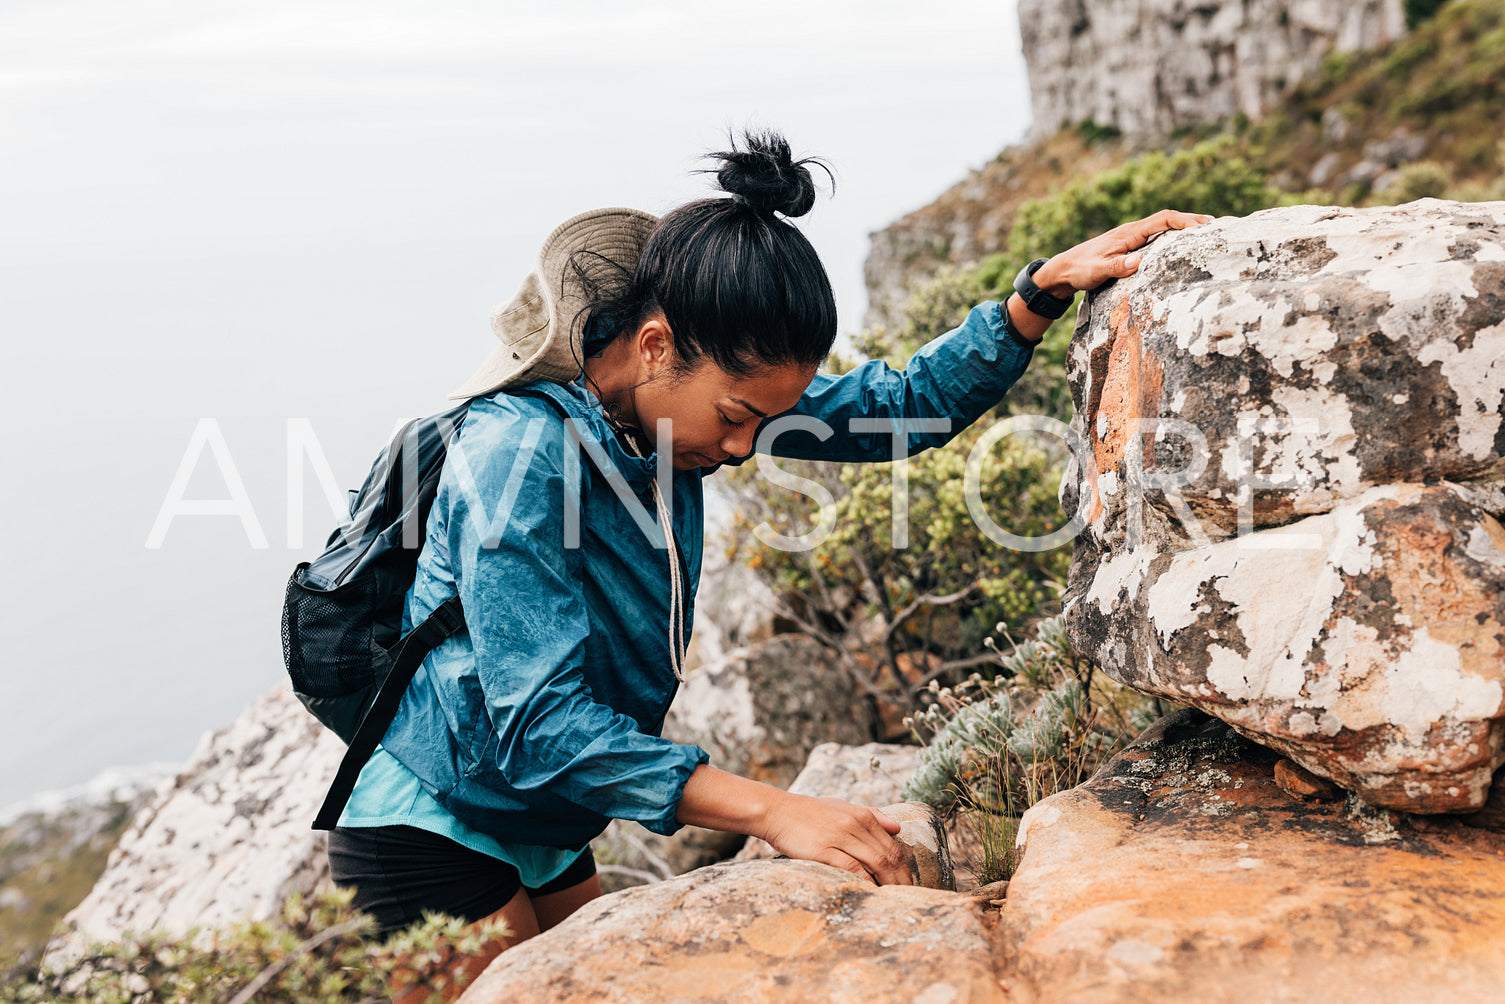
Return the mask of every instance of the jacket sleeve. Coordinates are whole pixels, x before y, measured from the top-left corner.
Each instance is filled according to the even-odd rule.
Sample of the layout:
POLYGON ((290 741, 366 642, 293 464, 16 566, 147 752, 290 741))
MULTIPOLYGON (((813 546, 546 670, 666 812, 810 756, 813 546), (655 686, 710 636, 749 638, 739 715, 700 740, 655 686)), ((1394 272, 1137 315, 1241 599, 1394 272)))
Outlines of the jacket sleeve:
POLYGON ((447 537, 487 715, 498 740, 495 753, 500 773, 521 796, 541 789, 605 816, 637 820, 655 832, 668 835, 682 826, 674 818, 683 788, 694 768, 710 759, 704 750, 643 733, 635 720, 594 700, 580 668, 590 624, 581 591, 581 551, 565 546, 563 499, 579 489, 577 466, 565 463, 566 433, 559 415, 538 413, 510 399, 481 398, 472 405, 472 416, 451 448, 454 475, 447 507, 447 537))
POLYGON ((760 428, 755 450, 789 458, 856 462, 893 460, 896 433, 905 437, 904 452, 908 455, 945 444, 995 405, 1026 370, 1034 348, 1015 331, 998 302, 989 301, 972 309, 962 325, 920 347, 903 370, 895 370, 880 360, 872 360, 843 375, 818 374, 795 407, 783 415, 770 417, 760 428), (782 426, 791 427, 768 443, 765 434, 783 419, 782 426), (821 423, 810 430, 808 421, 821 423))

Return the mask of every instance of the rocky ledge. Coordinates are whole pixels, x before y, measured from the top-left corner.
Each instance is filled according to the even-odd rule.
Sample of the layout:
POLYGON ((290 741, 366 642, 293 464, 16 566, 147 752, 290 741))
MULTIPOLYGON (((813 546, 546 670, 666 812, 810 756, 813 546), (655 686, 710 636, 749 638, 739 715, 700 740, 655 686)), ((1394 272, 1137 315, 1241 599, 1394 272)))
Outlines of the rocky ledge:
POLYGON ((1010 884, 998 941, 1021 1000, 1124 1002, 1150 1000, 1383 1002, 1495 1000, 1505 982, 1505 838, 1448 818, 1408 816, 1372 808, 1352 797, 1308 802, 1286 793, 1277 782, 1278 755, 1245 740, 1221 722, 1189 709, 1165 717, 1084 786, 1045 799, 1026 814, 1020 831, 1021 864, 1010 884))
POLYGON ((1505 837, 1450 818, 1405 815, 1371 807, 1344 793, 1288 792, 1291 764, 1206 715, 1186 708, 1163 718, 1084 786, 1045 799, 1025 815, 1019 838, 1020 864, 1012 880, 961 893, 917 887, 876 887, 829 866, 781 859, 717 864, 660 884, 616 893, 591 903, 556 928, 501 955, 462 999, 464 1004, 500 1004, 505 1001, 808 1002, 1082 1002, 1122 1004, 1147 1000, 1388 1002, 1488 1000, 1505 981, 1505 837))

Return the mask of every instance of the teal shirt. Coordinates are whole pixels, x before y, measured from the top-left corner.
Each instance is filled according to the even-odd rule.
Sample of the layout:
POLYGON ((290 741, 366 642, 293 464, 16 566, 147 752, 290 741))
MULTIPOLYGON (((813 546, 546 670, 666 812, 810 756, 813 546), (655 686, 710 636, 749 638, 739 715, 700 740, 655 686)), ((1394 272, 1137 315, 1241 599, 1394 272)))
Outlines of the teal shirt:
POLYGON ((525 887, 535 889, 554 879, 589 849, 574 851, 547 846, 501 842, 488 835, 467 827, 446 810, 423 787, 417 776, 379 745, 376 751, 364 767, 338 824, 342 827, 411 826, 444 836, 472 850, 504 861, 516 868, 525 887))

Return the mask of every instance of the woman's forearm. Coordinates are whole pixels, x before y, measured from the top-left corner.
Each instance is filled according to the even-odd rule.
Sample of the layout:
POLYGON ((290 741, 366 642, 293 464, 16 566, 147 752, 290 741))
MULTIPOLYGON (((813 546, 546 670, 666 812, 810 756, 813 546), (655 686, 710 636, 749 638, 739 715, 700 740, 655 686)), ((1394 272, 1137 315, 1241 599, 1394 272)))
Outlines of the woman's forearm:
POLYGON ((717 830, 761 836, 761 824, 768 818, 773 802, 784 793, 770 785, 748 779, 702 763, 694 770, 684 787, 676 815, 678 822, 717 830))

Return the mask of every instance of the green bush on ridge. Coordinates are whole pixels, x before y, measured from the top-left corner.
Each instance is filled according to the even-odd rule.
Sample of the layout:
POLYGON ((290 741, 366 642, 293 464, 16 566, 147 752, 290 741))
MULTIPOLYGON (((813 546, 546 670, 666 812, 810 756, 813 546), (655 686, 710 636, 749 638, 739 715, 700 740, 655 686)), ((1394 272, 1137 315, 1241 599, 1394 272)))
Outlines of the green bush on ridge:
POLYGON ((475 954, 488 941, 506 934, 500 923, 471 927, 466 921, 435 915, 377 944, 366 941, 374 922, 351 908, 352 890, 332 887, 308 899, 291 896, 276 920, 243 924, 202 944, 195 931, 179 937, 158 932, 128 935, 116 944, 96 944, 59 970, 21 961, 0 976, 0 1000, 9 1004, 231 1004, 272 1000, 294 1004, 385 1004, 387 982, 396 976, 407 986, 428 987, 431 1001, 438 1001, 451 980, 447 967, 455 954, 475 954))

